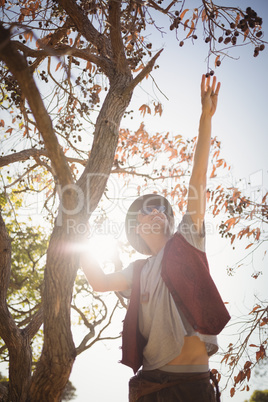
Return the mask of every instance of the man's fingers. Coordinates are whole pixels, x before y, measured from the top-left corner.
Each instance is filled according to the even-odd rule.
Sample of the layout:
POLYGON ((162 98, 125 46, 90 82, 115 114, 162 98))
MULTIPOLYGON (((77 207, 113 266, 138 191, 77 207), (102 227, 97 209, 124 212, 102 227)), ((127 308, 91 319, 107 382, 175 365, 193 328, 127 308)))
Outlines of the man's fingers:
POLYGON ((210 86, 210 75, 206 80, 206 90, 207 92, 210 86))
POLYGON ((204 74, 202 75, 201 84, 201 97, 205 91, 205 84, 206 78, 204 74))
POLYGON ((202 76, 201 83, 201 97, 202 95, 202 98, 205 93, 206 92, 209 96, 212 94, 218 95, 218 94, 220 90, 220 86, 221 86, 220 82, 217 83, 217 79, 216 76, 213 76, 212 83, 210 87, 210 77, 211 76, 207 77, 203 74, 202 76))
POLYGON ((213 76, 212 87, 212 92, 215 92, 216 82, 216 78, 217 77, 213 76))
POLYGON ((219 82, 218 81, 217 86, 215 92, 215 93, 217 96, 220 90, 221 84, 220 82, 219 82))

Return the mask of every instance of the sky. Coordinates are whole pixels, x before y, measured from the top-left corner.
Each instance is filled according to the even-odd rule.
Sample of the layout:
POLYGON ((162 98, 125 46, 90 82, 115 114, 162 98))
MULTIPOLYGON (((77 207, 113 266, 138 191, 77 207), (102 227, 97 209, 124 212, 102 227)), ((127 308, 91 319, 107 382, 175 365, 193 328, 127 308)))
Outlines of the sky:
MULTIPOLYGON (((219 96, 218 109, 213 119, 213 133, 222 143, 222 155, 231 166, 231 170, 224 179, 232 186, 239 186, 255 199, 266 192, 268 187, 268 165, 267 160, 268 138, 268 115, 267 110, 268 78, 267 74, 268 62, 268 46, 257 58, 253 58, 253 47, 248 46, 239 48, 239 56, 237 60, 225 58, 220 68, 215 69, 217 78, 222 84, 219 96)), ((159 39, 159 48, 163 46, 164 50, 158 61, 160 68, 154 71, 153 77, 168 100, 158 92, 151 80, 135 90, 130 108, 134 108, 150 101, 149 93, 154 92, 165 107, 161 118, 148 117, 131 123, 134 130, 138 128, 140 121, 144 120, 147 131, 169 132, 191 138, 197 134, 200 111, 200 85, 201 75, 206 72, 206 46, 200 39, 193 44, 187 41, 183 47, 179 47, 177 42, 169 35, 159 39)), ((217 232, 216 223, 209 217, 213 229, 207 235, 207 253, 212 275, 224 301, 228 302, 228 308, 233 318, 247 313, 255 300, 254 295, 267 298, 267 285, 268 281, 267 260, 263 260, 263 249, 252 260, 246 258, 245 265, 232 277, 228 277, 226 268, 245 256, 245 243, 233 250, 229 243, 220 238, 217 232), (266 268, 266 272, 256 280, 251 278, 252 266, 257 270, 266 268)), ((72 372, 71 380, 77 389, 76 402, 100 402, 108 400, 112 402, 127 402, 127 381, 133 375, 132 370, 118 363, 121 356, 120 341, 112 341, 107 343, 98 343, 90 350, 78 357, 72 372)), ((233 399, 229 395, 229 391, 225 391, 222 396, 222 402, 232 401, 242 402, 249 398, 253 390, 268 388, 268 381, 253 379, 250 393, 237 391, 233 399)), ((251 5, 264 20, 264 33, 268 32, 268 3, 264 0, 249 1, 236 2, 245 7, 251 5)), ((233 340, 233 328, 225 329, 219 338, 220 344, 223 349, 233 340)), ((120 318, 114 325, 115 330, 121 330, 120 318)), ((229 0, 222 4, 228 5, 235 4, 229 0)), ((211 368, 215 363, 216 358, 212 359, 211 368)), ((237 51, 232 56, 237 57, 237 51)))
MULTIPOLYGON (((222 84, 219 96, 218 109, 213 119, 213 133, 222 142, 222 155, 232 167, 225 179, 232 186, 238 185, 254 197, 268 190, 268 165, 267 160, 268 138, 268 115, 267 110, 268 78, 267 74, 268 62, 268 46, 257 58, 253 58, 253 48, 249 46, 239 48, 240 57, 236 60, 225 58, 221 66, 215 70, 217 78, 222 84)), ((193 44, 189 41, 181 48, 167 29, 168 35, 162 38, 158 35, 159 48, 165 47, 158 61, 160 68, 154 71, 153 76, 159 87, 168 99, 159 93, 151 80, 147 80, 141 88, 136 88, 130 108, 136 108, 150 100, 148 93, 154 92, 157 98, 163 103, 164 111, 161 118, 140 117, 131 122, 134 130, 138 128, 140 122, 144 119, 147 131, 169 132, 191 138, 197 134, 200 111, 200 87, 201 75, 207 71, 206 66, 207 47, 200 38, 193 44)), ((90 349, 77 357, 70 379, 77 389, 75 402, 127 402, 128 380, 133 375, 132 370, 117 362, 121 359, 120 340, 105 342, 98 342, 90 349)), ((263 249, 254 259, 253 264, 257 270, 266 268, 266 272, 256 280, 251 278, 252 261, 246 260, 246 265, 232 277, 228 277, 226 269, 245 255, 244 245, 233 250, 231 246, 217 235, 216 223, 212 219, 211 226, 216 225, 207 235, 207 254, 213 278, 233 317, 245 314, 252 304, 252 294, 268 297, 265 284, 268 284, 267 261, 263 260, 263 249)), ((251 2, 253 8, 264 18, 264 33, 268 33, 268 2, 264 0, 247 1, 241 0, 236 3, 246 8, 251 2)), ((252 393, 239 392, 231 399, 226 391, 223 395, 222 401, 244 402, 252 393)), ((224 348, 232 338, 232 329, 227 329, 219 338, 221 346, 224 348)), ((119 314, 111 330, 113 334, 121 331, 123 315, 119 314)), ((256 387, 268 387, 268 383, 261 384, 255 381, 251 391, 256 387)), ((82 336, 79 329, 74 329, 75 338, 82 336)), ((221 4, 232 5, 235 1, 227 0, 221 4)), ((129 127, 129 120, 121 123, 129 127)))

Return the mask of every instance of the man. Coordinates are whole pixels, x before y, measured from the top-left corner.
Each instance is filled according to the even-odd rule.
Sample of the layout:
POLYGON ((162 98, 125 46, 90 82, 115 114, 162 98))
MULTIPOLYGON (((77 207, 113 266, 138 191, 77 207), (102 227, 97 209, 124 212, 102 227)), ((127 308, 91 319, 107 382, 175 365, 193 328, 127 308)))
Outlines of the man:
POLYGON ((130 302, 123 329, 123 354, 122 363, 129 365, 136 372, 142 365, 142 370, 130 380, 130 401, 157 402, 155 401, 204 402, 216 401, 214 389, 210 382, 208 358, 218 350, 216 335, 230 319, 209 273, 205 252, 205 242, 204 219, 206 199, 206 178, 211 137, 211 121, 216 109, 220 85, 214 76, 210 85, 210 79, 202 75, 201 88, 202 111, 192 173, 189 186, 187 212, 184 216, 175 235, 173 235, 174 220, 172 208, 167 200, 160 195, 150 194, 140 197, 130 206, 126 219, 126 231, 129 242, 138 252, 152 256, 145 260, 137 261, 121 272, 106 275, 96 264, 82 257, 82 266, 89 282, 95 291, 121 291, 126 297, 130 295, 130 302))

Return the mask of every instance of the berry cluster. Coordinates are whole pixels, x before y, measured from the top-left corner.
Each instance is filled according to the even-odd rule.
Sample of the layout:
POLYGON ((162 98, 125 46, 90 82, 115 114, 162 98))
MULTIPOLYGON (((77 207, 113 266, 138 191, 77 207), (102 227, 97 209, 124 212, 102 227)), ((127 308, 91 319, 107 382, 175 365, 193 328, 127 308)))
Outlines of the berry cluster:
MULTIPOLYGON (((219 52, 216 48, 216 42, 221 43, 226 46, 236 46, 239 38, 243 40, 248 39, 248 41, 255 45, 254 52, 254 57, 258 56, 260 51, 264 50, 265 46, 262 39, 263 33, 261 29, 263 21, 251 7, 247 7, 245 12, 238 8, 230 8, 227 13, 221 6, 214 6, 213 9, 207 8, 202 8, 198 16, 195 10, 191 21, 190 18, 183 22, 184 16, 188 9, 184 10, 180 15, 180 11, 175 11, 172 16, 172 22, 170 26, 170 31, 178 28, 180 24, 184 25, 184 31, 187 27, 190 30, 184 40, 179 41, 179 46, 182 47, 186 38, 197 40, 197 34, 196 36, 198 18, 202 16, 202 20, 205 24, 204 31, 206 35, 204 38, 205 43, 209 44, 209 55, 212 54, 218 55, 215 61, 215 67, 219 67, 221 63, 219 52), (221 31, 218 40, 215 36, 216 29, 221 31), (225 19, 224 24, 219 20, 219 16, 225 19), (221 13, 217 13, 220 9, 221 13), (226 27, 226 20, 228 25, 226 27)), ((214 75, 214 71, 212 70, 205 75, 208 77, 214 75)))
MULTIPOLYGON (((258 16, 256 12, 250 7, 248 7, 242 18, 237 22, 230 22, 230 28, 228 29, 223 28, 224 35, 222 35, 218 38, 218 42, 221 43, 223 42, 226 45, 230 44, 235 45, 237 44, 237 39, 240 34, 246 35, 250 29, 254 29, 258 28, 261 29, 262 22, 262 18, 258 16)), ((258 55, 260 50, 261 52, 265 48, 264 44, 259 45, 261 46, 256 46, 254 52, 254 58, 258 55)), ((256 38, 261 38, 263 34, 261 30, 260 30, 255 33, 256 38)))
MULTIPOLYGON (((258 16, 256 12, 250 7, 249 6, 246 10, 246 14, 245 14, 243 19, 240 20, 237 26, 238 28, 242 30, 242 32, 246 32, 246 31, 250 26, 250 28, 254 28, 257 26, 261 26, 262 24, 262 18, 258 16)), ((259 37, 263 34, 259 32, 255 35, 258 37, 259 37)))
POLYGON ((48 79, 46 75, 46 72, 43 70, 40 74, 41 79, 43 80, 47 83, 48 83, 48 79))
POLYGON ((176 15, 178 15, 178 11, 175 12, 176 17, 173 22, 170 26, 170 30, 174 30, 175 28, 177 29, 181 21, 181 18, 176 15))
POLYGON ((209 76, 213 76, 214 75, 214 71, 212 69, 210 72, 206 73, 205 77, 206 76, 207 79, 209 76))
POLYGON ((6 99, 7 100, 11 103, 14 102, 14 104, 18 107, 20 106, 21 102, 21 97, 22 93, 20 88, 17 82, 13 77, 14 76, 10 75, 5 76, 4 74, 3 87, 5 89, 8 95, 6 99))

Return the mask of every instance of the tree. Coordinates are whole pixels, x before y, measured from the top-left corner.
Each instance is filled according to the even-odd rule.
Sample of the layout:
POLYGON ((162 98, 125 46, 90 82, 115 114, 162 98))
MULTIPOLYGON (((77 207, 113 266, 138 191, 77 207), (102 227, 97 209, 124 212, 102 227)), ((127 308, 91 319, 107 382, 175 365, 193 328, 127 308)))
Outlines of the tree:
MULTIPOLYGON (((230 244, 234 246, 235 239, 243 240, 247 239, 245 245, 245 255, 234 266, 228 268, 229 275, 232 275, 242 264, 249 254, 253 254, 259 247, 267 241, 267 230, 268 216, 267 193, 257 201, 251 199, 248 195, 244 194, 237 188, 224 189, 220 184, 216 189, 209 192, 209 196, 216 200, 213 206, 213 215, 217 216, 222 209, 228 214, 228 219, 221 222, 219 227, 221 236, 230 240, 230 244)), ((268 322, 267 313, 268 309, 266 300, 258 300, 247 316, 240 318, 237 330, 238 337, 236 341, 229 344, 228 349, 224 354, 221 362, 228 366, 229 373, 231 379, 233 376, 233 386, 230 391, 232 397, 234 396, 236 388, 244 384, 250 380, 253 368, 259 369, 266 358, 267 344, 267 337, 266 326, 268 322), (247 352, 247 359, 243 359, 246 350, 247 352), (236 371, 237 375, 233 375, 236 371)), ((252 272, 252 276, 255 280, 262 274, 261 270, 252 272)), ((249 390, 249 386, 245 384, 243 389, 249 390)))
MULTIPOLYGON (((2 22, 0 26, 0 57, 3 63, 1 69, 1 107, 8 115, 0 121, 7 140, 0 166, 10 166, 3 171, 7 181, 2 195, 5 213, 12 207, 19 225, 21 224, 16 208, 29 207, 33 196, 43 194, 42 207, 52 228, 47 250, 43 284, 38 287, 43 297, 28 312, 26 320, 22 326, 8 307, 7 302, 11 271, 11 233, 1 216, 0 225, 1 251, 0 332, 9 361, 9 400, 16 401, 32 400, 47 401, 59 400, 69 377, 76 354, 87 348, 98 320, 89 321, 81 310, 80 315, 90 330, 79 350, 75 345, 72 337, 70 313, 74 283, 79 265, 79 256, 74 247, 87 235, 88 221, 104 194, 109 197, 109 174, 118 174, 126 182, 135 174, 154 181, 175 177, 179 180, 169 196, 182 208, 187 190, 185 179, 192 156, 194 140, 188 142, 179 136, 173 140, 167 135, 150 137, 142 124, 134 134, 120 127, 121 119, 125 115, 135 87, 157 67, 155 63, 163 49, 153 52, 153 46, 146 36, 148 25, 161 31, 161 24, 157 22, 158 15, 165 17, 172 32, 183 31, 184 39, 178 46, 183 46, 185 40, 197 40, 198 25, 202 25, 210 58, 214 58, 213 68, 218 68, 228 48, 241 43, 253 44, 255 58, 264 48, 261 17, 249 6, 245 12, 235 7, 221 7, 204 0, 192 12, 175 0, 165 7, 162 2, 82 1, 78 3, 72 0, 46 1, 25 1, 15 4, 1 0, 2 22), (43 323, 44 339, 42 353, 32 373, 32 358, 31 341, 43 323), (169 165, 148 173, 147 168, 157 154, 165 151, 169 165)), ((211 143, 215 170, 227 165, 219 154, 220 144, 215 138, 211 143)), ((26 264, 36 266, 37 260, 30 254, 26 264)), ((149 105, 143 104, 140 109, 142 113, 151 113, 149 105)), ((154 103, 155 113, 161 114, 161 104, 154 103)), ((102 300, 93 295, 104 308, 103 316, 108 316, 102 300)), ((207 74, 214 74, 209 64, 207 74)))
POLYGON ((252 395, 250 399, 250 402, 264 402, 268 400, 268 390, 261 391, 257 390, 255 390, 252 395))
MULTIPOLYGON (((73 400, 76 396, 77 395, 75 393, 76 389, 71 382, 69 379, 63 391, 61 401, 68 401, 73 400)), ((1 401, 4 400, 6 400, 8 396, 8 378, 4 377, 0 372, 0 393, 1 401)))

